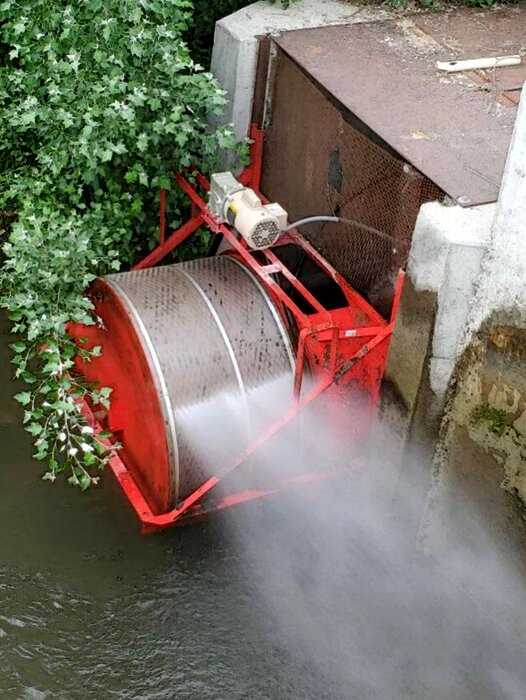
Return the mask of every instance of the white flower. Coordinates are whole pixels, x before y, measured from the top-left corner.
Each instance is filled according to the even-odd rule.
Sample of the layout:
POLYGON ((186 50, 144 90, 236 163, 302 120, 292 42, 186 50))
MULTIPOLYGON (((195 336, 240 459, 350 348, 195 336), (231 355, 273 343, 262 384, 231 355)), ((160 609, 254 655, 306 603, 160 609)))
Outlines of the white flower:
POLYGON ((89 452, 93 452, 93 447, 87 443, 84 442, 80 444, 80 446, 83 452, 87 453, 89 452))
POLYGON ((78 453, 78 449, 74 447, 72 447, 68 450, 68 454, 73 457, 78 453))
POLYGON ((81 432, 83 434, 87 434, 92 435, 94 432, 93 428, 87 425, 82 427, 81 432))
POLYGON ((60 432, 58 435, 58 439, 63 442, 66 440, 66 433, 64 432, 60 432))

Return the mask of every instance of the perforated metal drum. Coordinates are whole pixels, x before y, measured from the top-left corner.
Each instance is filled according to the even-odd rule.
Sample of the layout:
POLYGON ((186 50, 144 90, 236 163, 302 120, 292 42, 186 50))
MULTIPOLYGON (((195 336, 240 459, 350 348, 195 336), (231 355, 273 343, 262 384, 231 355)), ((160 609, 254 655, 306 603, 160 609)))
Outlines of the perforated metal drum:
POLYGON ((105 327, 88 329, 89 341, 103 345, 102 357, 81 368, 84 374, 114 388, 108 424, 117 434, 122 433, 123 457, 156 512, 165 512, 236 457, 264 427, 283 413, 290 401, 293 376, 294 357, 286 330, 270 298, 249 270, 231 256, 220 256, 179 264, 112 275, 96 281, 90 294, 105 327))

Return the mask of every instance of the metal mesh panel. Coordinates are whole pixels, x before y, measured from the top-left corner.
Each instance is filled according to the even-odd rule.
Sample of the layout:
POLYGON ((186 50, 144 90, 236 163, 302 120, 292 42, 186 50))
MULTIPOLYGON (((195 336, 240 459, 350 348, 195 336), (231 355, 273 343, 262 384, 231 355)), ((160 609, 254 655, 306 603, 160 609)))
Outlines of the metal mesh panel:
POLYGON ((438 187, 411 166, 346 122, 336 146, 330 155, 329 174, 325 192, 328 211, 343 218, 353 220, 387 235, 389 239, 349 224, 326 224, 321 226, 305 228, 302 232, 331 263, 360 291, 365 294, 377 308, 385 313, 390 303, 396 271, 406 266, 413 230, 420 206, 423 202, 443 199, 444 194, 438 187))
POLYGON ((173 446, 173 502, 187 495, 211 475, 237 457, 250 440, 263 425, 280 415, 290 397, 293 360, 287 337, 273 307, 263 291, 247 270, 230 257, 220 256, 181 264, 111 275, 107 279, 131 310, 146 353, 150 356, 165 409, 167 435, 173 446), (261 397, 267 386, 272 386, 272 403, 261 397))

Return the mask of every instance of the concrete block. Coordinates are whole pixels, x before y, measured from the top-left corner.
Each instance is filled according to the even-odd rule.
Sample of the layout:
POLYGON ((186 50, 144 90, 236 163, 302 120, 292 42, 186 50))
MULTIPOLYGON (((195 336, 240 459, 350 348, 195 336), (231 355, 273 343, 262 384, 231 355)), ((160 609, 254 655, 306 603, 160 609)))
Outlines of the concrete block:
POLYGON ((429 377, 430 387, 433 393, 437 396, 443 397, 444 396, 451 377, 455 367, 455 358, 441 358, 431 357, 429 365, 429 377))
POLYGON ((278 1, 273 5, 266 0, 260 0, 218 21, 216 25, 211 70, 227 92, 228 104, 222 121, 233 123, 236 136, 240 139, 246 137, 251 118, 258 52, 258 37, 290 30, 351 23, 355 21, 369 21, 374 18, 384 18, 389 14, 382 10, 356 5, 340 0, 300 0, 285 10, 278 1))
POLYGON ((437 398, 443 399, 452 374, 469 318, 484 255, 489 244, 496 206, 492 204, 468 208, 457 206, 445 206, 437 201, 422 206, 416 223, 408 266, 409 275, 417 292, 434 292, 437 296, 436 320, 432 334, 432 349, 430 365, 430 385, 437 398))
POLYGON ((394 391, 401 401, 409 418, 413 415, 418 397, 425 368, 425 364, 434 323, 436 302, 435 295, 427 292, 417 292, 410 278, 405 282, 396 326, 391 341, 386 372, 386 383, 392 384, 394 391))
POLYGON ((445 267, 444 278, 438 292, 438 306, 433 341, 433 357, 442 358, 455 358, 459 344, 463 336, 475 291, 475 284, 481 269, 481 265, 486 246, 481 243, 477 246, 471 246, 451 244, 448 250, 445 267))
POLYGON ((468 208, 444 205, 439 202, 433 202, 422 205, 415 225, 408 265, 408 271, 417 291, 429 291, 438 292, 444 280, 447 261, 452 247, 459 246, 478 248, 485 248, 489 241, 491 227, 495 213, 495 204, 491 204, 468 208))
POLYGON ((461 341, 465 332, 484 253, 488 245, 495 212, 495 204, 466 208, 433 202, 422 205, 414 230, 408 266, 408 275, 402 299, 397 327, 393 336, 386 377, 395 387, 407 410, 407 430, 427 381, 432 395, 428 399, 436 404, 434 410, 439 414, 455 366, 461 341))

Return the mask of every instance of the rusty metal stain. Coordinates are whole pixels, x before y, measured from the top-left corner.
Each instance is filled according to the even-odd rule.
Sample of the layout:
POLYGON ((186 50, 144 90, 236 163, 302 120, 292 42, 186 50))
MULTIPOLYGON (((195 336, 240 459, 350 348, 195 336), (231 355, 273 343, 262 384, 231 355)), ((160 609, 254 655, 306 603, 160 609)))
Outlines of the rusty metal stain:
POLYGON ((469 10, 413 16, 403 19, 287 32, 277 38, 278 45, 319 85, 334 99, 364 123, 398 153, 454 199, 466 206, 496 201, 520 93, 517 88, 526 77, 526 65, 500 69, 441 76, 436 69, 436 60, 520 53, 525 44, 526 5, 490 11, 469 10))

